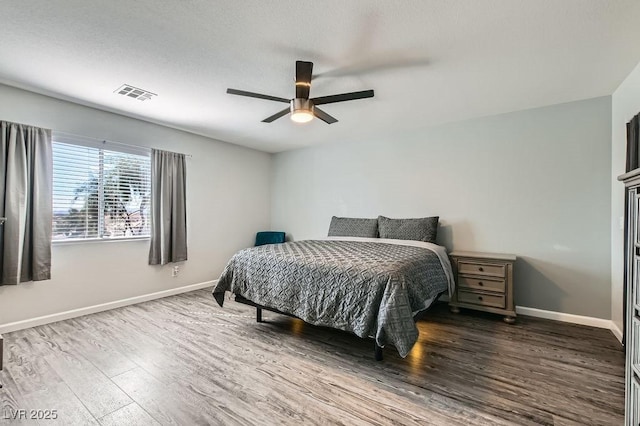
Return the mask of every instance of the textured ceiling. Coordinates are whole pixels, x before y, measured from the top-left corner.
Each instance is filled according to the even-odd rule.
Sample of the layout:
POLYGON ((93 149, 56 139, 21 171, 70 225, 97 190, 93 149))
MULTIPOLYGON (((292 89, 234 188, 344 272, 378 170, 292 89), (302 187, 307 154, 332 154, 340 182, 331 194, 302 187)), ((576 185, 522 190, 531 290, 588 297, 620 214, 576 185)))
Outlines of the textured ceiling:
POLYGON ((275 152, 334 140, 365 139, 377 134, 391 135, 410 128, 611 94, 640 59, 640 2, 636 0, 431 0, 319 1, 103 0, 9 0, 2 2, 0 34, 0 82, 266 151, 275 152), (283 108, 282 104, 224 94, 227 87, 292 98, 294 66, 297 59, 314 61, 316 74, 311 91, 311 97, 372 88, 376 98, 323 106, 325 111, 341 120, 331 126, 317 120, 302 126, 285 117, 269 125, 259 121, 283 108), (141 102, 112 93, 124 82, 159 94, 150 101, 141 102))

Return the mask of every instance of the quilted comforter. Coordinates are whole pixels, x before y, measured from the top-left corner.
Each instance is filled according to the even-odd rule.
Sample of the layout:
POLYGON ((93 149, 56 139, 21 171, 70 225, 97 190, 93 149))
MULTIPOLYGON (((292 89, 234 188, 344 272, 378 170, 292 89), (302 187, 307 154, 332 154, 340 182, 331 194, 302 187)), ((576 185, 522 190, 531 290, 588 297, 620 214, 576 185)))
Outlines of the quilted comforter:
POLYGON ((379 346, 393 344, 403 358, 407 355, 417 340, 418 330, 413 319, 414 314, 430 306, 441 293, 454 290, 451 268, 445 249, 434 244, 414 241, 340 237, 323 240, 307 240, 249 248, 237 252, 227 264, 213 292, 216 301, 222 307, 226 290, 238 294, 258 304, 296 316, 311 324, 330 327, 351 332, 360 337, 374 337, 379 346))

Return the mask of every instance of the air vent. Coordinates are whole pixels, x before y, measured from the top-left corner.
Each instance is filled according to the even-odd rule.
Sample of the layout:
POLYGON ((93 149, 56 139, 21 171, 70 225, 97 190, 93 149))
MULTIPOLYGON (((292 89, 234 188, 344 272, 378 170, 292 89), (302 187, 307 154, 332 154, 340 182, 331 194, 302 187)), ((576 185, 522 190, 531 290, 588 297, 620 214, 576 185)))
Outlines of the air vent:
POLYGON ((135 99, 142 101, 148 100, 157 95, 157 94, 138 88, 125 84, 120 87, 113 92, 115 93, 135 99))

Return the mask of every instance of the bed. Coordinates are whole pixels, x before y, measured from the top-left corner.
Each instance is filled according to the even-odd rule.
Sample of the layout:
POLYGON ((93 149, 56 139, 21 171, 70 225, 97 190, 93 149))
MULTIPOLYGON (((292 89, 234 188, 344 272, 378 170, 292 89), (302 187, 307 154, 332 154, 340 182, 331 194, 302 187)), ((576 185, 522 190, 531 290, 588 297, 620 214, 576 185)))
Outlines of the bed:
POLYGON ((225 291, 235 294, 237 301, 257 306, 259 316, 262 308, 297 317, 311 324, 344 330, 363 338, 374 337, 377 360, 382 358, 381 347, 392 344, 403 358, 408 354, 418 338, 418 330, 414 320, 415 315, 427 309, 444 293, 452 294, 454 285, 452 271, 446 251, 443 247, 428 242, 373 238, 343 237, 330 237, 322 240, 307 240, 254 247, 239 251, 230 259, 213 291, 213 296, 219 305, 223 307, 225 291))

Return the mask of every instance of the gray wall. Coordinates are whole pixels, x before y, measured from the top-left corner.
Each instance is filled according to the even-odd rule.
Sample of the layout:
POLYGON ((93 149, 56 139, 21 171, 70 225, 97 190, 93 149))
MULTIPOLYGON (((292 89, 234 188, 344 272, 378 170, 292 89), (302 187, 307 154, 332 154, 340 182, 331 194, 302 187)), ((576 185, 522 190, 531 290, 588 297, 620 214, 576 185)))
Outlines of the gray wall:
POLYGON ((617 180, 617 176, 625 172, 626 144, 626 124, 634 116, 640 112, 640 63, 621 84, 612 96, 612 140, 611 147, 612 151, 611 202, 611 254, 612 268, 611 272, 612 312, 611 318, 618 328, 622 330, 623 317, 624 239, 623 231, 620 227, 620 221, 624 216, 624 185, 617 180))
POLYGON ((0 286, 0 327, 4 324, 109 302, 217 279, 227 261, 236 250, 252 245, 255 232, 267 228, 270 222, 269 172, 272 158, 268 154, 71 103, 6 86, 0 84, 0 119, 34 125, 86 136, 192 154, 193 158, 187 160, 187 213, 189 260, 183 263, 178 277, 171 278, 171 266, 160 267, 147 265, 149 241, 54 243, 52 254, 52 280, 11 286, 0 286))
POLYGON ((519 259, 515 268, 516 303, 521 306, 610 319, 611 309, 610 265, 611 135, 611 97, 592 99, 393 134, 380 135, 374 139, 361 141, 334 141, 325 145, 277 154, 272 167, 272 228, 285 230, 295 239, 325 237, 332 215, 375 217, 379 214, 395 217, 441 216, 439 241, 448 248, 518 254, 519 259))

